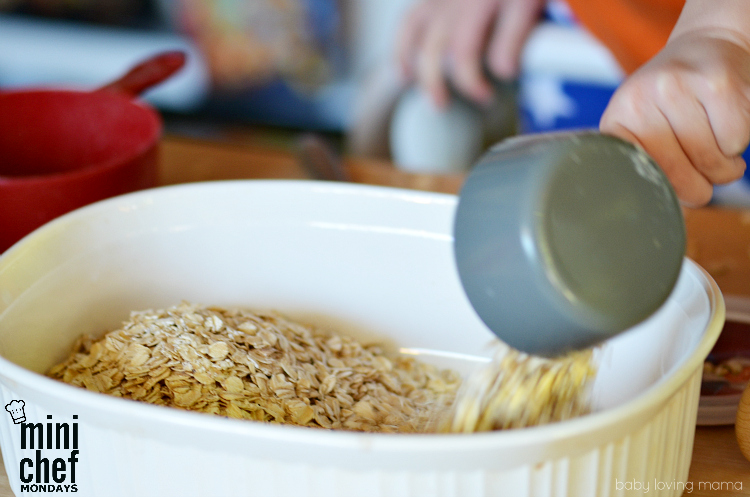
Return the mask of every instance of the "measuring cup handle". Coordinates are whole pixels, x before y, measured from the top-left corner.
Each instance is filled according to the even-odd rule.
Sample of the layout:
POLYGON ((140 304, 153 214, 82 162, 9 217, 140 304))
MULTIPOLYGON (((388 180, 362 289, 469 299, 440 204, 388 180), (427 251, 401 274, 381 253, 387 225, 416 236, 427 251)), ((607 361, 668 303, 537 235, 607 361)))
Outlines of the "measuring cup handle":
POLYGON ((184 66, 186 59, 186 54, 182 51, 169 51, 154 56, 135 66, 124 75, 112 82, 98 89, 98 91, 114 91, 134 97, 136 97, 149 88, 158 84, 165 80, 184 66))

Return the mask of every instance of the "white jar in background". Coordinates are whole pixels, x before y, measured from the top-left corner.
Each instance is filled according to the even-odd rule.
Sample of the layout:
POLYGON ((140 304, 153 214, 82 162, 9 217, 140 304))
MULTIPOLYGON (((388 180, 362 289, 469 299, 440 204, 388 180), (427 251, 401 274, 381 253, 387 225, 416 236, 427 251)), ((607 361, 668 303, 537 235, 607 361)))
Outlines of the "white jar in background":
POLYGON ((406 171, 432 173, 454 173, 466 171, 482 152, 484 136, 482 113, 475 107, 459 99, 453 99, 446 109, 439 109, 432 101, 427 93, 416 88, 408 89, 401 97, 393 114, 390 130, 390 144, 392 159, 396 166, 406 171))

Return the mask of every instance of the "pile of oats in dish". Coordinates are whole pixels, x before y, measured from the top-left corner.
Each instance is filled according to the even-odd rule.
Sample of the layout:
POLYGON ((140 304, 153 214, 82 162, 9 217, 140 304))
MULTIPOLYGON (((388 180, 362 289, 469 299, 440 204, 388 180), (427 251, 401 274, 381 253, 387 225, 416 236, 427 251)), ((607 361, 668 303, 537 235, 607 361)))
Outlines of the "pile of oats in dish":
POLYGON ((457 373, 439 369, 408 356, 387 354, 377 345, 363 345, 352 338, 288 320, 281 315, 184 303, 167 309, 134 312, 121 328, 96 339, 85 335, 78 340, 69 359, 49 370, 48 375, 67 383, 101 393, 161 405, 241 419, 355 431, 417 433, 435 432, 466 433, 533 426, 573 418, 589 412, 591 385, 596 374, 590 350, 552 359, 530 356, 501 345, 494 359, 462 382, 457 373))
POLYGON ((557 358, 546 358, 528 355, 508 347, 500 345, 494 359, 487 365, 468 377, 457 394, 455 402, 447 417, 442 420, 440 427, 441 432, 467 433, 535 426, 574 418, 589 413, 591 388, 596 374, 592 350, 577 351, 557 358))
POLYGON ((433 424, 450 406, 460 382, 458 374, 422 363, 410 357, 387 354, 376 345, 364 345, 349 337, 293 322, 279 315, 182 303, 169 309, 134 312, 121 328, 96 339, 86 336, 79 338, 69 359, 49 370, 48 376, 73 385, 114 396, 235 418, 321 428, 376 432, 424 432, 437 430, 433 424))

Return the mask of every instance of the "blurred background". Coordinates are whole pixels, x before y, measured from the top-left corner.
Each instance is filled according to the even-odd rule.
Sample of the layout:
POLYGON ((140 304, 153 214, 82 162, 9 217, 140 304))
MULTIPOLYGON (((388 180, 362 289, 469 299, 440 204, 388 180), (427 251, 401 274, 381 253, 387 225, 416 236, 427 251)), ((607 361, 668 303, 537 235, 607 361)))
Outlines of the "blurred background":
POLYGON ((397 22, 407 1, 267 0, 0 0, 0 87, 55 85, 94 87, 121 74, 127 68, 158 51, 179 48, 190 53, 188 65, 179 75, 146 95, 146 99, 170 115, 171 122, 181 116, 202 121, 231 122, 293 129, 307 129, 339 133, 350 125, 357 86, 376 59, 389 52, 397 22))
POLYGON ((167 133, 200 138, 258 143, 269 146, 292 147, 301 133, 314 132, 337 152, 392 161, 399 167, 411 171, 446 173, 465 171, 487 146, 515 133, 595 127, 611 94, 622 79, 622 72, 607 50, 578 26, 562 2, 552 0, 523 53, 521 75, 517 81, 496 83, 497 95, 492 109, 478 109, 457 97, 446 113, 437 113, 422 94, 404 87, 396 71, 393 52, 398 25, 413 0, 0 0, 0 88, 43 86, 97 87, 157 52, 178 48, 189 53, 188 64, 179 74, 143 96, 163 113, 167 133))

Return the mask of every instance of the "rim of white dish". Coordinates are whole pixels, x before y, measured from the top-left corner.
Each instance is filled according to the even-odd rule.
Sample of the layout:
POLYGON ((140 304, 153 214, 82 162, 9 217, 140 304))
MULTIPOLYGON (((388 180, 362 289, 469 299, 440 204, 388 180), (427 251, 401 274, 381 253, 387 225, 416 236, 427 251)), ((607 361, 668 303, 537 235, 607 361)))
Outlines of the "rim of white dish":
MULTIPOLYGON (((688 356, 684 357, 673 371, 633 399, 619 406, 567 421, 521 429, 467 434, 385 434, 339 431, 251 422, 162 407, 108 396, 67 385, 22 367, 0 356, 0 378, 9 388, 42 406, 51 400, 105 414, 109 420, 118 419, 147 420, 151 423, 166 423, 173 426, 185 425, 192 429, 237 437, 244 436, 308 445, 360 450, 365 446, 369 452, 442 452, 459 453, 480 448, 509 449, 591 436, 592 432, 609 434, 591 443, 591 447, 616 439, 617 426, 621 422, 641 417, 645 419, 666 403, 702 364, 722 330, 726 310, 722 294, 717 284, 705 269, 686 257, 686 261, 702 280, 709 302, 710 314, 703 336, 688 356)), ((71 212, 51 222, 28 235, 0 256, 0 266, 32 239, 73 219, 88 216, 90 212, 107 208, 125 199, 152 196, 156 192, 188 193, 194 190, 203 190, 234 185, 241 188, 272 187, 312 190, 322 187, 329 191, 350 194, 420 199, 453 205, 458 201, 455 195, 370 185, 333 183, 305 180, 223 180, 161 187, 128 194, 101 201, 71 212)), ((91 422, 105 427, 112 424, 91 422)))

